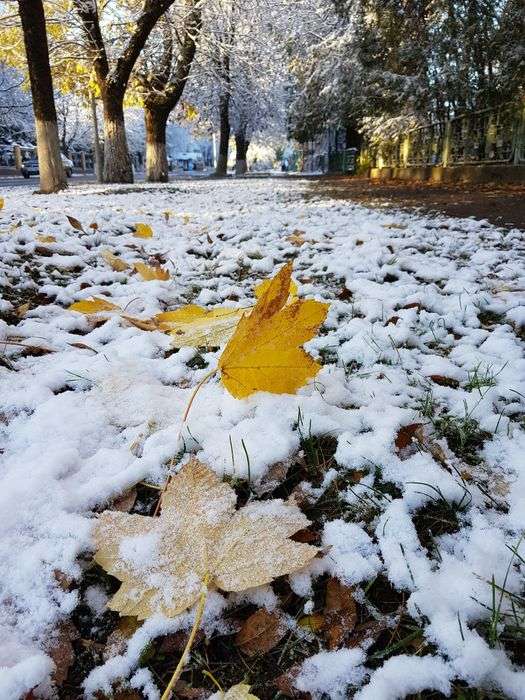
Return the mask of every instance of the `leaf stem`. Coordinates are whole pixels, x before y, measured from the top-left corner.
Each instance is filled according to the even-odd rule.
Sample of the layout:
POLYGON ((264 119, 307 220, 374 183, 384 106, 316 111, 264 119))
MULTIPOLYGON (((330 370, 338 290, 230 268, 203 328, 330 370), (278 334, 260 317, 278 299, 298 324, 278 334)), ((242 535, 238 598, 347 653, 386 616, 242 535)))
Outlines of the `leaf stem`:
POLYGON ((183 428, 190 411, 192 405, 197 394, 204 384, 213 376, 218 372, 218 366, 205 375, 198 383, 194 389, 191 395, 190 399, 183 415, 182 420, 181 428, 179 434, 179 438, 183 428))
MULTIPOLYGON (((193 402, 198 392, 209 379, 218 372, 218 368, 215 369, 207 373, 197 384, 192 393, 189 401, 182 418, 181 425, 178 436, 178 441, 181 437, 182 431, 193 402)), ((156 516, 160 510, 162 498, 170 483, 172 476, 168 476, 159 496, 153 516, 156 516)), ((172 458, 170 467, 172 467, 176 458, 172 458)))
POLYGON ((170 700, 172 692, 183 670, 200 625, 203 615, 208 591, 207 584, 206 579, 200 595, 196 611, 194 623, 181 657, 167 687, 162 695, 161 700, 170 700))

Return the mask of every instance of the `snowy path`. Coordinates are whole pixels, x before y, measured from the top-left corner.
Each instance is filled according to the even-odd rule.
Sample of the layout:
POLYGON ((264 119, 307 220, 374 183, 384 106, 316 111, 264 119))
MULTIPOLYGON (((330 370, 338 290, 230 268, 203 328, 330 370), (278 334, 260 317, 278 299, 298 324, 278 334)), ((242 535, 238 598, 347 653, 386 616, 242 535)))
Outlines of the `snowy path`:
MULTIPOLYGON (((397 591, 406 591, 408 613, 421 627, 428 646, 425 657, 402 650, 372 671, 363 653, 322 652, 305 663, 298 683, 315 696, 346 697, 346 686, 358 688, 358 700, 396 698, 427 689, 449 693, 452 681, 463 680, 472 687, 491 687, 511 698, 525 698, 525 671, 513 665, 511 646, 499 641, 491 649, 487 630, 493 604, 491 580, 502 587, 501 624, 510 609, 511 596, 524 596, 522 561, 511 553, 525 528, 525 362, 524 358, 525 284, 523 232, 499 230, 481 222, 387 214, 342 201, 302 199, 303 183, 272 181, 218 182, 203 181, 158 188, 84 188, 48 198, 7 189, 0 222, 0 320, 0 360, 0 639, 0 699, 20 698, 40 683, 45 697, 52 664, 45 651, 55 628, 79 603, 76 584, 90 556, 92 513, 141 480, 163 482, 168 461, 177 451, 180 420, 193 386, 216 362, 218 352, 199 353, 189 347, 172 354, 168 335, 139 330, 116 316, 100 325, 66 307, 80 299, 103 295, 141 319, 184 304, 247 306, 253 301, 253 285, 292 258, 300 294, 332 303, 323 332, 307 346, 325 365, 315 381, 294 396, 257 395, 236 401, 215 381, 204 386, 192 410, 185 443, 218 473, 247 476, 247 451, 252 481, 258 482, 273 464, 293 457, 301 447, 301 431, 337 438, 335 461, 320 483, 308 487, 314 499, 337 477, 344 509, 334 521, 318 523, 330 555, 291 583, 308 604, 311 580, 324 569, 350 585, 365 585, 382 572, 397 591), (107 248, 129 262, 163 260, 172 273, 171 281, 144 281, 137 275, 112 271, 100 255, 107 248), (422 515, 438 503, 450 504, 456 526, 434 532, 422 515), (142 240, 131 235, 137 221, 152 225, 155 237, 142 240), (286 239, 295 229, 304 232, 305 244, 296 246, 286 239), (64 215, 80 219, 87 233, 79 236, 64 215), (28 301, 30 308, 17 323, 15 309, 28 301), (49 349, 45 355, 12 342, 49 349), (36 236, 55 236, 55 243, 40 242, 36 236)), ((133 642, 128 656, 91 675, 87 691, 133 668, 133 642)), ((157 697, 149 679, 144 695, 157 697)), ((157 620, 150 633, 169 627, 157 620)), ((96 607, 96 590, 87 602, 96 607)))

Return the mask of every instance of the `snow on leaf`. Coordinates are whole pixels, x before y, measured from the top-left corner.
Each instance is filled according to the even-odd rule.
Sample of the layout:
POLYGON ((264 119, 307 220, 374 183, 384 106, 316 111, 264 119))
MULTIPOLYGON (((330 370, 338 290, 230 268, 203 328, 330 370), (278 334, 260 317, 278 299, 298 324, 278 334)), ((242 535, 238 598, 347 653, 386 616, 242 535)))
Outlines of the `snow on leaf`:
POLYGON ((219 693, 219 697, 223 700, 259 700, 257 697, 249 692, 251 686, 246 684, 238 684, 231 687, 228 691, 219 693))
POLYGON ((101 256, 110 266, 114 271, 122 272, 130 268, 129 264, 121 258, 115 255, 109 250, 104 250, 101 254, 101 256))
POLYGON ((117 305, 104 299, 98 297, 94 297, 91 299, 86 299, 75 302, 68 307, 68 310, 75 311, 85 314, 94 314, 102 312, 115 311, 121 311, 121 308, 117 305))
POLYGON ((235 398, 244 398, 257 391, 265 391, 273 393, 293 393, 317 374, 321 366, 307 353, 300 346, 312 338, 325 318, 330 305, 312 300, 296 300, 286 305, 290 293, 292 264, 288 262, 271 281, 267 289, 259 299, 251 314, 242 318, 219 360, 219 367, 224 386, 235 398))
POLYGON ((239 591, 268 583, 277 577, 301 569, 317 554, 317 548, 287 539, 309 522, 296 505, 277 500, 252 503, 235 511, 236 493, 204 464, 193 458, 171 481, 162 497, 160 518, 110 511, 103 512, 95 529, 96 562, 123 583, 109 603, 110 609, 144 619, 158 612, 173 617, 190 607, 199 599, 203 586, 217 587, 225 591, 239 591))
POLYGON ((143 223, 136 223, 135 226, 134 237, 145 238, 151 238, 153 235, 153 231, 150 225, 143 223))
POLYGON ((176 347, 190 346, 195 347, 214 347, 224 345, 231 337, 241 317, 252 309, 238 309, 219 307, 210 310, 191 304, 180 308, 174 311, 162 312, 155 317, 160 329, 170 334, 173 338, 172 345, 176 347))
POLYGON ((160 280, 165 281, 170 279, 170 274, 167 270, 159 266, 151 266, 144 263, 134 263, 134 268, 144 280, 149 281, 156 280, 160 280))

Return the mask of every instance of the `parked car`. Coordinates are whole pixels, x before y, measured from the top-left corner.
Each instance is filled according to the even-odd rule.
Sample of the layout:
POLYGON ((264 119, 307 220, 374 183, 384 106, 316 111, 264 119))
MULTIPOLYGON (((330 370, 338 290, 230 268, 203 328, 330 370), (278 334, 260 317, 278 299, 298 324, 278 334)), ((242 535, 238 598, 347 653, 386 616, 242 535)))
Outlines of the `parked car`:
MULTIPOLYGON (((39 171, 38 158, 35 157, 26 161, 22 164, 21 173, 23 177, 27 179, 34 175, 38 175, 39 171)), ((73 162, 63 154, 61 154, 61 158, 67 177, 71 177, 73 173, 73 162)))

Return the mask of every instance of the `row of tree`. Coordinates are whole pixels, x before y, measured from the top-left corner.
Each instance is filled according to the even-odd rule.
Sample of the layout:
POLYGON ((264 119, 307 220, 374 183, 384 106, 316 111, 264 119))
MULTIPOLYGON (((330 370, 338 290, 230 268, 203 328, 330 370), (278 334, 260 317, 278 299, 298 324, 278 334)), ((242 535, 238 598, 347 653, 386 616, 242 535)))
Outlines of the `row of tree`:
POLYGON ((514 100, 519 103, 523 98, 525 87, 525 0, 318 0, 318 22, 311 28, 309 45, 304 47, 294 63, 294 96, 290 111, 291 128, 294 135, 303 141, 312 137, 322 125, 357 126, 369 136, 395 135, 410 126, 449 118, 467 111, 476 111, 514 100))
POLYGON ((278 56, 280 43, 275 41, 280 24, 278 20, 286 0, 120 0, 102 3, 94 0, 17 0, 18 12, 0 18, 7 62, 18 68, 26 67, 31 87, 40 170, 41 192, 56 191, 66 186, 60 155, 60 145, 53 85, 61 91, 78 93, 91 105, 96 119, 96 102, 101 102, 103 115, 103 157, 100 143, 95 143, 95 156, 103 182, 133 182, 133 169, 126 136, 125 106, 140 105, 144 111, 146 138, 146 172, 148 181, 165 181, 169 178, 166 148, 166 127, 171 114, 178 106, 185 91, 186 112, 199 112, 201 122, 220 133, 217 175, 226 174, 230 135, 235 135, 238 173, 246 170, 246 154, 252 133, 271 123, 284 127, 285 61, 278 56), (17 30, 22 37, 25 50, 23 59, 17 43, 17 30))

